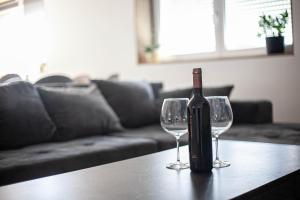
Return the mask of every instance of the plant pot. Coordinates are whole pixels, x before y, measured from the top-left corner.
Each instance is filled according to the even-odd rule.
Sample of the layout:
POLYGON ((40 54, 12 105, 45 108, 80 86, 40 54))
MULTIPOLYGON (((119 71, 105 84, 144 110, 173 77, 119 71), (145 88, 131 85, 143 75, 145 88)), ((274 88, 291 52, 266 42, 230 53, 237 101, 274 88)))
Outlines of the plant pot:
POLYGON ((158 63, 159 59, 159 56, 157 51, 152 51, 154 52, 149 52, 145 53, 145 57, 146 63, 158 63))
POLYGON ((278 37, 266 37, 267 53, 270 54, 283 53, 284 51, 284 37, 280 36, 276 36, 278 37))

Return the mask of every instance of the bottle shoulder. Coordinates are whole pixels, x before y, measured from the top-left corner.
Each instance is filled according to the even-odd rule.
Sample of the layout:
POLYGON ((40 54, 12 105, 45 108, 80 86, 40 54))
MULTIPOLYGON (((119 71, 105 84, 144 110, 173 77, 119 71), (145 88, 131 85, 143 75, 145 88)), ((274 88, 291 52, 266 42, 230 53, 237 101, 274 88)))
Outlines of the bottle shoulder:
POLYGON ((201 96, 192 96, 188 103, 188 107, 193 106, 204 106, 208 105, 209 107, 209 103, 208 101, 205 97, 201 96))

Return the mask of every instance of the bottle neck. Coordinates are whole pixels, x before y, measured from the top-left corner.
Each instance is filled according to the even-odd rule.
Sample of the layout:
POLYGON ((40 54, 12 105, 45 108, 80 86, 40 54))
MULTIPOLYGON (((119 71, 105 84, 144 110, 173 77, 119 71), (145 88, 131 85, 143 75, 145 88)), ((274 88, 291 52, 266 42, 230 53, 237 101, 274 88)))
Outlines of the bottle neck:
POLYGON ((195 96, 203 96, 202 83, 202 77, 201 73, 194 73, 193 76, 193 92, 195 96))

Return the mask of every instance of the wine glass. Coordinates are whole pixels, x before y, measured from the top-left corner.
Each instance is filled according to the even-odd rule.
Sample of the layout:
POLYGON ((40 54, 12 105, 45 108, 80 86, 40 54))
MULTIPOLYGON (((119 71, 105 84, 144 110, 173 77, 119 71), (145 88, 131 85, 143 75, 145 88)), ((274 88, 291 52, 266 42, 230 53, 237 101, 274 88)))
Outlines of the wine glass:
POLYGON ((213 163, 213 167, 218 168, 227 167, 231 164, 227 161, 222 161, 219 159, 218 148, 218 139, 219 135, 220 135, 226 131, 231 127, 233 120, 233 115, 231 107, 229 100, 227 96, 210 96, 212 97, 207 97, 207 99, 210 105, 210 113, 212 133, 212 137, 215 138, 216 154, 216 158, 213 163))
POLYGON ((188 132, 187 111, 187 106, 189 99, 187 98, 167 98, 169 99, 164 99, 164 100, 161 112, 161 117, 160 119, 162 128, 168 133, 174 136, 176 140, 177 152, 177 161, 173 163, 169 163, 166 167, 170 169, 174 169, 176 170, 189 168, 189 167, 188 163, 183 163, 180 161, 179 148, 179 141, 180 137, 188 132))

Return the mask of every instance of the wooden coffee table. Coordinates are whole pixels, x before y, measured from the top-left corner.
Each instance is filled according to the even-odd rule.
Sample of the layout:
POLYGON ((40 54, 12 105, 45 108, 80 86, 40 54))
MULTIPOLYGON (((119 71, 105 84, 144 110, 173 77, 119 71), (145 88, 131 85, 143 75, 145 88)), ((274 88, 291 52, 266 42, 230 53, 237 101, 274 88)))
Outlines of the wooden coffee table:
MULTIPOLYGON (((24 199, 37 200, 47 199, 52 200, 60 199, 63 200, 77 200, 110 199, 114 200, 133 199, 141 199, 145 200, 152 199, 172 200, 177 199, 215 199, 246 198, 265 198, 265 196, 270 194, 284 197, 291 196, 296 199, 299 198, 300 156, 300 146, 273 144, 250 142, 228 141, 220 140, 220 150, 221 158, 230 161, 232 165, 230 167, 219 169, 213 169, 211 174, 192 174, 189 169, 180 171, 169 170, 165 168, 166 162, 174 161, 176 154, 175 149, 117 162, 100 166, 34 180, 0 187, 0 200, 7 200, 24 199)), ((188 161, 188 151, 186 146, 181 148, 182 160, 188 161)))

